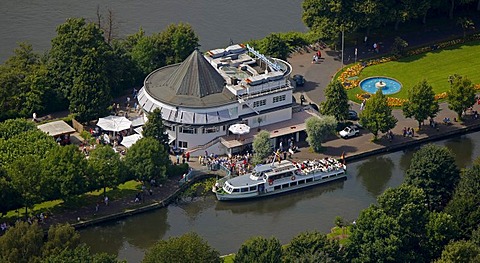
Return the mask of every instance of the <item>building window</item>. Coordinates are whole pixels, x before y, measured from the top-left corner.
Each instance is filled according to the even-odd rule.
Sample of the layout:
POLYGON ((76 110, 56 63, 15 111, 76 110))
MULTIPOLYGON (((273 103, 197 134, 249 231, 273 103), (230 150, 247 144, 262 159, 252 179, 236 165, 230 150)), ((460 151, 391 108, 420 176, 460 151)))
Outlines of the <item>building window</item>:
POLYGON ((281 101, 285 101, 286 99, 286 95, 279 95, 281 96, 277 96, 273 97, 273 103, 276 103, 281 101))
POLYGON ((180 148, 188 148, 188 143, 183 141, 178 141, 178 144, 180 148))
POLYGON ((180 127, 179 130, 180 133, 191 134, 197 134, 197 130, 196 128, 184 127, 180 127))
POLYGON ((266 104, 266 99, 261 100, 255 101, 254 100, 253 107, 255 108, 263 106, 267 105, 266 104))
POLYGON ((208 128, 203 128, 203 133, 206 134, 211 133, 215 133, 219 131, 219 127, 206 127, 208 128))

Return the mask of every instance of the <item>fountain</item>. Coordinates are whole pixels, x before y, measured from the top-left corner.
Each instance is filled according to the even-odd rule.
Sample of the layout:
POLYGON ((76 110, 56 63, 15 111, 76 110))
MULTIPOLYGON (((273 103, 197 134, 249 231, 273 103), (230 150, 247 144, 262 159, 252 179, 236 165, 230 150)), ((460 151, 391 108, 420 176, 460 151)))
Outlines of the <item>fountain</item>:
POLYGON ((386 83, 381 80, 380 81, 375 83, 375 87, 378 89, 384 89, 386 87, 386 83))
POLYGON ((387 77, 372 77, 364 79, 360 83, 360 85, 361 89, 369 93, 374 94, 378 91, 376 90, 381 90, 384 95, 394 94, 395 93, 399 92, 402 86, 397 80, 387 77))

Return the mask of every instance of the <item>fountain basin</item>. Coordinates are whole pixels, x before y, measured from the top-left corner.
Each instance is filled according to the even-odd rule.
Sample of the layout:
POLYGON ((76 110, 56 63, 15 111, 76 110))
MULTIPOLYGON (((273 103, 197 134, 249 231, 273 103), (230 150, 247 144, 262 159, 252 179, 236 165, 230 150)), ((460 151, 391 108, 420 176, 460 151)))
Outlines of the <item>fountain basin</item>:
POLYGON ((393 94, 398 92, 401 90, 402 86, 400 82, 392 78, 379 76, 375 76, 377 77, 373 77, 367 78, 361 81, 360 84, 361 89, 369 93, 374 94, 376 93, 378 89, 381 89, 383 94, 386 95, 393 94))

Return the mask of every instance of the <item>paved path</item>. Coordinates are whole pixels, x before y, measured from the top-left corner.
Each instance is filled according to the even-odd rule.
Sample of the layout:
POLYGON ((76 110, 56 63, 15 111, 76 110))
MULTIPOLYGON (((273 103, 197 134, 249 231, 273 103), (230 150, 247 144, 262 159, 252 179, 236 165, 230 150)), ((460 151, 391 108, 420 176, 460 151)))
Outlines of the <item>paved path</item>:
MULTIPOLYGON (((426 125, 412 138, 404 138, 402 134, 402 128, 407 127, 418 128, 418 123, 413 119, 406 119, 400 109, 396 109, 392 112, 398 120, 396 127, 392 130, 395 135, 392 142, 383 137, 377 142, 371 142, 373 135, 365 130, 361 130, 361 135, 357 137, 346 140, 336 137, 332 137, 323 144, 325 151, 318 156, 326 155, 339 157, 345 152, 346 156, 356 155, 386 147, 390 147, 394 145, 407 143, 413 140, 425 139, 426 137, 449 133, 456 129, 472 125, 480 124, 480 120, 473 120, 473 116, 467 116, 465 123, 454 123, 448 126, 442 124, 437 126, 438 130, 426 125)), ((325 100, 324 89, 332 79, 336 72, 341 69, 341 63, 338 59, 338 52, 327 49, 322 50, 322 58, 320 63, 312 64, 313 53, 295 53, 287 60, 291 63, 293 70, 292 74, 300 74, 304 76, 306 81, 305 86, 296 88, 294 95, 297 101, 300 101, 300 96, 304 95, 308 101, 318 104, 325 100)), ((418 33, 405 37, 410 43, 414 43, 414 46, 421 46, 432 42, 436 39, 446 39, 455 36, 460 36, 464 33, 458 28, 449 28, 440 34, 434 29, 428 32, 418 33)), ((437 121, 441 121, 444 117, 448 117, 452 120, 456 117, 456 113, 450 110, 447 103, 440 103, 441 110, 438 115, 437 121)), ((306 148, 301 148, 299 153, 295 155, 295 159, 304 159, 313 158, 311 152, 306 148)), ((366 59, 379 55, 372 52, 368 52, 367 47, 359 49, 359 58, 366 59)), ((385 51, 389 48, 394 39, 386 39, 382 45, 385 45, 385 51)), ((350 101, 351 109, 360 112, 359 105, 350 101)), ((344 49, 350 50, 352 54, 355 47, 351 46, 344 49)), ((473 110, 480 111, 480 105, 475 105, 473 110)))

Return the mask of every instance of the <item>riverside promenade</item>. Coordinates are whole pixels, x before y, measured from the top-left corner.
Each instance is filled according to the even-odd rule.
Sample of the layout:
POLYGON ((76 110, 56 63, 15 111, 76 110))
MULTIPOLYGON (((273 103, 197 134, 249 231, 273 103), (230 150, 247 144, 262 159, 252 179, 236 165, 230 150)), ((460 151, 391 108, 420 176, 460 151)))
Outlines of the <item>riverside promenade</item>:
MULTIPOLYGON (((475 120, 468 112, 464 122, 454 122, 450 125, 445 125, 440 122, 445 116, 453 120, 457 114, 448 109, 447 102, 440 105, 441 110, 436 120, 438 124, 436 128, 425 125, 418 131, 418 123, 414 120, 403 117, 403 113, 398 109, 393 110, 393 113, 398 120, 397 126, 393 129, 394 137, 391 141, 379 135, 378 141, 372 142, 373 135, 363 128, 359 136, 345 140, 333 135, 323 143, 324 150, 321 154, 313 153, 305 143, 299 143, 299 151, 292 156, 293 160, 317 159, 327 156, 339 157, 344 153, 347 161, 364 158, 372 155, 395 151, 420 145, 428 142, 447 138, 453 136, 480 130, 480 119, 475 120), (403 137, 402 132, 403 127, 415 128, 415 133, 413 137, 403 137)), ((95 212, 95 204, 49 217, 47 225, 67 222, 78 228, 116 220, 132 215, 163 207, 175 200, 189 184, 180 185, 177 181, 181 178, 170 178, 162 187, 154 188, 152 195, 146 195, 145 201, 140 203, 134 203, 134 197, 110 201, 108 206, 101 204, 99 210, 95 212)), ((312 102, 318 104, 324 100, 324 90, 337 71, 342 68, 336 51, 325 49, 322 53, 321 63, 311 64, 313 53, 294 53, 288 60, 293 68, 293 74, 302 74, 306 80, 305 86, 296 89, 294 95, 297 101, 301 101, 299 96, 304 95, 308 102, 312 102)), ((205 176, 211 176, 211 172, 197 162, 195 157, 188 163, 196 172, 205 176)), ((365 59, 376 54, 366 51, 362 53, 362 58, 365 59)), ((351 102, 351 109, 360 112, 358 104, 351 102)), ((475 105, 473 110, 480 111, 480 105, 475 105)))

